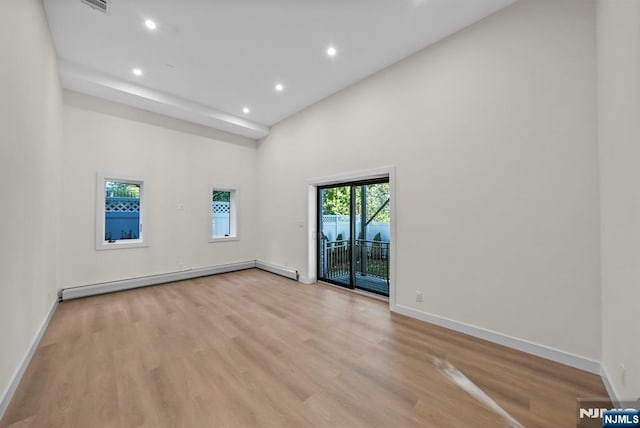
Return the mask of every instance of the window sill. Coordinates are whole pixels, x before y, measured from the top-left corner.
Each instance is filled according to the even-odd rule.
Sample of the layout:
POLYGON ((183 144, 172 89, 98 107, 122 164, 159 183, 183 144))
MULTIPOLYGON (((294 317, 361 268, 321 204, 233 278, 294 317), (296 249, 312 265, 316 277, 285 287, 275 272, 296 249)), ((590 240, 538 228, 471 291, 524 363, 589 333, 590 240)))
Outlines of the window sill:
POLYGON ((219 242, 235 241, 239 241, 241 239, 237 236, 221 236, 219 237, 210 237, 209 240, 210 243, 219 242))
POLYGON ((148 247, 148 243, 140 241, 134 242, 119 242, 117 241, 112 243, 102 242, 96 246, 96 250, 100 251, 103 250, 123 249, 132 248, 139 248, 148 247))

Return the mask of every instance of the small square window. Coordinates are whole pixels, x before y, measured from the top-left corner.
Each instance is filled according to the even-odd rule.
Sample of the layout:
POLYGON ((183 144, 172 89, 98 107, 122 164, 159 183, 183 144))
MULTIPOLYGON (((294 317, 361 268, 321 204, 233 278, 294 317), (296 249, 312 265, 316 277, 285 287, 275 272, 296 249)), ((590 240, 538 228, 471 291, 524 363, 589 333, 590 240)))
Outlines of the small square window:
POLYGON ((144 196, 144 180, 132 179, 98 174, 97 183, 97 204, 96 209, 97 213, 96 226, 96 250, 146 246, 143 232, 144 196))
POLYGON ((239 239, 237 223, 237 212, 238 208, 237 197, 238 192, 234 189, 211 187, 209 194, 210 210, 210 224, 209 241, 213 242, 239 239))

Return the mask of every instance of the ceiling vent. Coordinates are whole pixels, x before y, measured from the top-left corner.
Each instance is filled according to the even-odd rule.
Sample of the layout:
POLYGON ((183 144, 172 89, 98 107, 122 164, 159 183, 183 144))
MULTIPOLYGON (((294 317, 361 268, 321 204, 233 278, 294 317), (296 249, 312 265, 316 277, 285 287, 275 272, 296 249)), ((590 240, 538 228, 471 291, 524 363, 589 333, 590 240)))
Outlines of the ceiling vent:
POLYGON ((81 0, 82 2, 83 3, 88 5, 93 8, 103 12, 107 14, 107 0, 81 0))

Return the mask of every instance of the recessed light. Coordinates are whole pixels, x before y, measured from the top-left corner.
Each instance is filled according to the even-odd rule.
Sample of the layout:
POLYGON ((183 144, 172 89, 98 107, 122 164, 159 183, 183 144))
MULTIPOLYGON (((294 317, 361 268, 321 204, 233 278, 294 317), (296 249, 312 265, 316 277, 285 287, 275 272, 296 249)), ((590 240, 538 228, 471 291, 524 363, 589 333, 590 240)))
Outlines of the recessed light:
POLYGON ((132 73, 136 76, 142 76, 143 74, 142 70, 139 68, 133 68, 132 73))
POLYGON ((244 114, 248 114, 250 113, 250 109, 249 108, 245 106, 242 110, 244 114))
POLYGON ((156 22, 150 19, 146 19, 144 23, 147 28, 151 30, 154 30, 158 27, 157 26, 156 22))
POLYGON ((282 92, 284 89, 284 85, 281 83, 276 83, 275 88, 276 91, 278 92, 282 92))
POLYGON ((329 57, 334 57, 337 53, 337 49, 334 47, 332 46, 328 48, 326 52, 329 57))

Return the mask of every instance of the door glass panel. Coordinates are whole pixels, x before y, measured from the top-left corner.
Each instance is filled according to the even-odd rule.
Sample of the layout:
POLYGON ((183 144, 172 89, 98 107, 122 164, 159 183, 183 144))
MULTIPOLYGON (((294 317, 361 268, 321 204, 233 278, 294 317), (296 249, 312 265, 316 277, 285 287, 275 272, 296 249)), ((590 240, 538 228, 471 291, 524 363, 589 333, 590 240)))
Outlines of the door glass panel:
POLYGON ((319 227, 320 235, 318 240, 319 246, 319 278, 348 287, 352 287, 350 279, 351 271, 351 228, 350 224, 351 186, 337 186, 319 189, 319 227))
POLYGON ((381 180, 346 184, 329 187, 318 188, 318 228, 320 232, 318 242, 318 275, 319 279, 350 288, 358 288, 366 291, 389 296, 390 219, 389 183, 381 180))
POLYGON ((358 185, 355 189, 355 234, 356 238, 354 244, 354 287, 380 294, 389 295, 389 254, 390 222, 389 183, 376 183, 374 184, 358 185))

